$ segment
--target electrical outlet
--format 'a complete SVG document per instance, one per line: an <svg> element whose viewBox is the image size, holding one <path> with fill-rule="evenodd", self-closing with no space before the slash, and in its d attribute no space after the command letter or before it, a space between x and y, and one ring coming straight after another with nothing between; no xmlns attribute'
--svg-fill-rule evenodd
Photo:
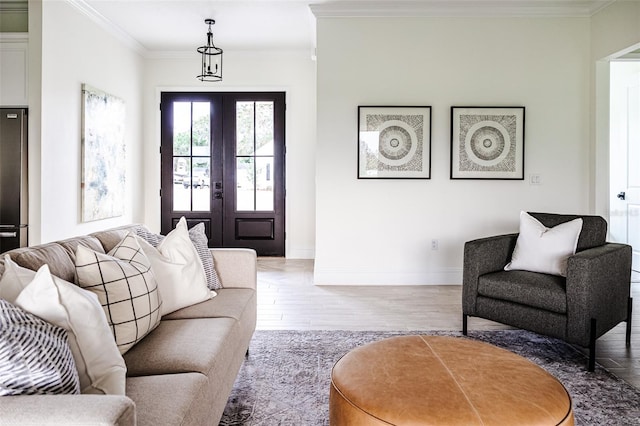
<svg viewBox="0 0 640 426"><path fill-rule="evenodd" d="M434 250L438 250L438 240L436 239L432 239L431 244L431 249Z"/></svg>
<svg viewBox="0 0 640 426"><path fill-rule="evenodd" d="M542 185L542 176L539 174L531 174L530 177L530 184L533 185Z"/></svg>

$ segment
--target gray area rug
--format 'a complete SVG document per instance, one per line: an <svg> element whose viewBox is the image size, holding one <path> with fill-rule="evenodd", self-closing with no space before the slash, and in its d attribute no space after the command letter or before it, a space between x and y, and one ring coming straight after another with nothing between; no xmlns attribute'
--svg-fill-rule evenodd
<svg viewBox="0 0 640 426"><path fill-rule="evenodd" d="M350 350L366 343L397 335L422 334L462 336L457 332L383 332L327 331L256 331L250 346L250 352L242 367L224 412L220 425L227 426L258 426L285 425L305 426L328 425L328 400L331 368L338 359ZM559 379L571 395L577 425L640 425L640 390L636 389L599 366L593 374L586 371L586 357L570 345L558 340L519 330L502 330L498 331L469 331L469 337L496 345L525 357L539 365Z"/></svg>

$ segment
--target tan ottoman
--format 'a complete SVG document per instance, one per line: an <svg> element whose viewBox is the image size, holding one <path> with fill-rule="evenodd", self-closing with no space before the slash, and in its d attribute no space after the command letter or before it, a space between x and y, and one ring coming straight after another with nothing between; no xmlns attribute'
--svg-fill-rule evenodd
<svg viewBox="0 0 640 426"><path fill-rule="evenodd" d="M330 422L331 426L352 425L511 425L574 425L574 420L570 396L559 381L540 367L520 356L488 344L463 338L436 336L405 336L386 339L354 349L338 361L332 370L330 396Z"/></svg>

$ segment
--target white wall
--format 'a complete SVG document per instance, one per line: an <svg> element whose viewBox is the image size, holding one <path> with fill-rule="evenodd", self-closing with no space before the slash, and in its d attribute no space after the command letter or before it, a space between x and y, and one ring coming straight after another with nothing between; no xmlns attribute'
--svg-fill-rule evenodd
<svg viewBox="0 0 640 426"><path fill-rule="evenodd" d="M318 61L317 80L318 112L315 283L320 284L460 284L464 242L481 236L517 231L519 210L571 213L589 213L589 177L590 18L320 18L317 23ZM357 180L357 105L432 105L432 180ZM525 106L525 181L449 180L450 106ZM529 174L541 174L543 185L529 185ZM431 239L439 239L439 250L431 251Z"/></svg>
<svg viewBox="0 0 640 426"><path fill-rule="evenodd" d="M286 257L291 258L314 258L315 186L315 65L309 52L236 52L229 50L224 51L223 82L204 83L195 79L200 70L199 58L194 49L194 53L171 58L148 59L146 63L144 94L144 112L145 148L144 157L145 179L145 207L144 222L155 231L160 231L160 200L159 196L160 180L160 118L159 114L160 92L168 91L285 91L287 104L286 121L286 143L287 147L286 168Z"/></svg>
<svg viewBox="0 0 640 426"><path fill-rule="evenodd" d="M41 59L42 73L40 101L40 135L33 135L30 144L31 152L40 162L40 176L31 176L40 181L31 186L32 196L38 199L40 203L32 203L30 209L39 208L39 212L32 212L31 218L40 217L40 226L32 222L32 235L39 235L39 241L31 239L30 243L46 242L142 220L142 165L141 86L143 65L141 57L130 48L118 41L67 1L47 1L42 3L42 38ZM124 99L126 106L127 179L125 213L121 217L81 224L81 86L83 82Z"/></svg>

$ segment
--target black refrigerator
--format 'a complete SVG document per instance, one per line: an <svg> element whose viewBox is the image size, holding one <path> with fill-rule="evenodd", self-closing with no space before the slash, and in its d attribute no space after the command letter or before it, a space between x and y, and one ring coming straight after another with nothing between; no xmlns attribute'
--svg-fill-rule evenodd
<svg viewBox="0 0 640 426"><path fill-rule="evenodd" d="M25 246L29 243L27 237L28 227L28 202L27 161L27 110L19 108L0 108L0 253L16 248Z"/></svg>

